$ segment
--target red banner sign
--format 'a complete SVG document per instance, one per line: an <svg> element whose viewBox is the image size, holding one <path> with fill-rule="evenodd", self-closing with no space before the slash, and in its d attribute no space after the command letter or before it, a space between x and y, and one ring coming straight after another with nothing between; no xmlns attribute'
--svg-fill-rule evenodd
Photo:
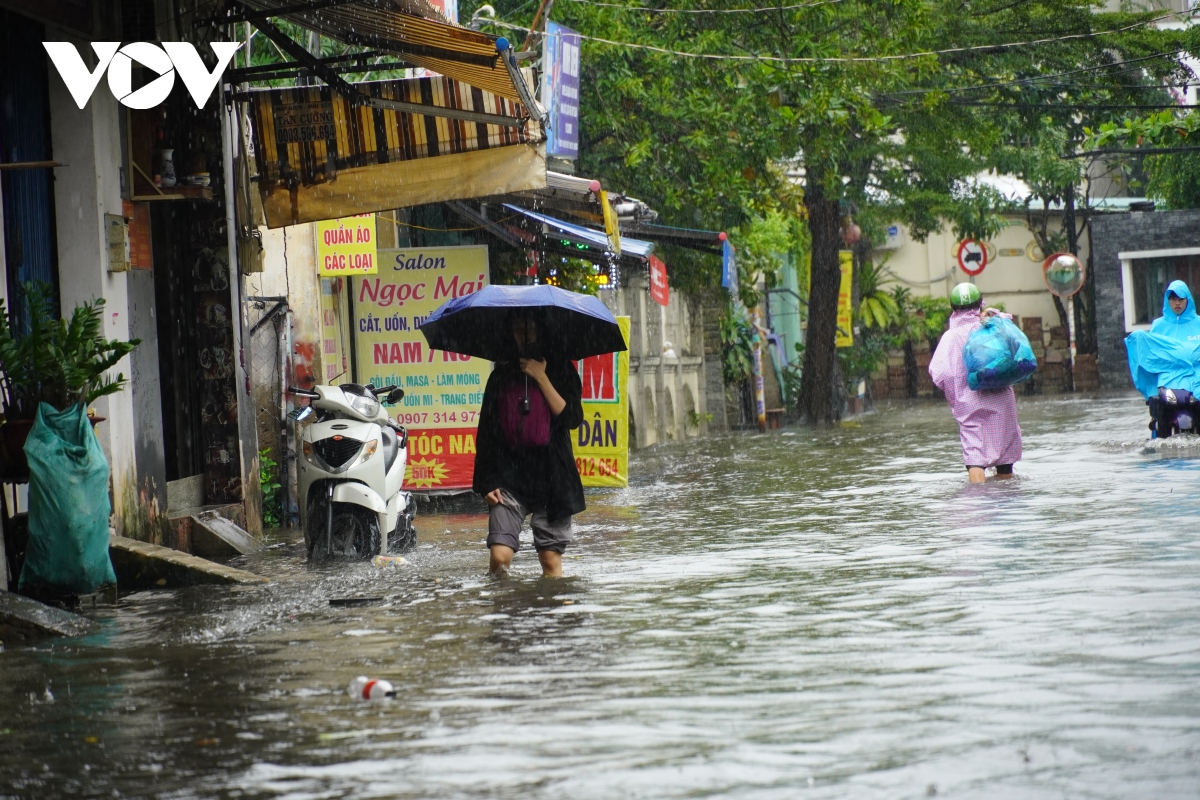
<svg viewBox="0 0 1200 800"><path fill-rule="evenodd" d="M649 260L650 288L651 298L661 306L667 306L669 301L669 288L666 264L652 255Z"/></svg>

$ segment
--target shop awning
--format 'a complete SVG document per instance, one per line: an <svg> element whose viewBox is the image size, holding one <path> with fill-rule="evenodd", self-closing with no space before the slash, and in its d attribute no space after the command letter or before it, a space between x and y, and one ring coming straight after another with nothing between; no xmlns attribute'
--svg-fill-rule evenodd
<svg viewBox="0 0 1200 800"><path fill-rule="evenodd" d="M504 208L534 222L542 224L566 240L592 247L605 252L611 252L609 240L604 231L596 230L568 222L509 203L505 203ZM621 236L621 256L644 261L648 259L655 247L652 242Z"/></svg>
<svg viewBox="0 0 1200 800"><path fill-rule="evenodd" d="M533 94L519 70L511 47L504 48L507 40L449 23L424 0L357 0L298 2L294 0L238 0L248 10L233 18L262 23L267 16L282 17L303 27L347 44L368 47L400 56L404 61L430 70L527 107L535 119L541 119L543 113L533 100ZM263 33L271 35L264 24Z"/></svg>
<svg viewBox="0 0 1200 800"><path fill-rule="evenodd" d="M578 218L590 223L604 225L604 219L599 198L600 181L596 180L547 170L546 187L506 200L526 207L541 208ZM627 225L642 222L651 222L658 217L657 212L641 201L616 192L608 192L608 199L621 223L623 233Z"/></svg>
<svg viewBox="0 0 1200 800"><path fill-rule="evenodd" d="M636 234L654 242L673 245L699 251L721 254L723 243L720 232L682 228L660 225L635 222L622 227L622 233Z"/></svg>
<svg viewBox="0 0 1200 800"><path fill-rule="evenodd" d="M517 116L517 103L447 77L437 77L358 84L357 89L395 106L386 108L351 105L345 95L327 86L258 90L241 95L250 100L259 186L269 228L416 205L539 189L546 184L542 133L539 124Z"/></svg>

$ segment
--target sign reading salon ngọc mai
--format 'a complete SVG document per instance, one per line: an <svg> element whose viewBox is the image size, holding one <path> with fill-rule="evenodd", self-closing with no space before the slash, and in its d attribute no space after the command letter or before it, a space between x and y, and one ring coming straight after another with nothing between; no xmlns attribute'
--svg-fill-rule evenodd
<svg viewBox="0 0 1200 800"><path fill-rule="evenodd" d="M469 489L472 482L478 420L484 388L493 365L487 360L431 349L418 329L432 311L449 299L473 293L488 284L488 253L486 245L465 247L409 248L379 251L379 273L353 281L355 361L357 382L402 387L406 394L402 401L388 410L409 432L408 459L404 487L415 490Z"/></svg>

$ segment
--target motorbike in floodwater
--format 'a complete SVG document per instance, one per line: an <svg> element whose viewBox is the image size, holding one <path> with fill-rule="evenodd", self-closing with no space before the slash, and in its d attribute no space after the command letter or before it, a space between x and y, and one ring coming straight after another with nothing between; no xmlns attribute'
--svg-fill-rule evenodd
<svg viewBox="0 0 1200 800"><path fill-rule="evenodd" d="M315 414L315 420L297 432L301 452L297 463L301 519L309 561L331 558L368 559L380 554L401 552L415 546L416 532L413 523L415 512L411 493L401 490L407 459L408 431L392 419L380 401L382 395L389 404L403 399L404 389L347 383L336 386L317 385L312 389L288 388L293 395L310 399L310 404L288 415L298 424Z"/></svg>
<svg viewBox="0 0 1200 800"><path fill-rule="evenodd" d="M1152 438L1167 438L1176 433L1200 433L1200 399L1185 390L1179 389L1172 390L1160 388L1157 397L1151 397L1146 401L1151 417L1149 426Z"/></svg>

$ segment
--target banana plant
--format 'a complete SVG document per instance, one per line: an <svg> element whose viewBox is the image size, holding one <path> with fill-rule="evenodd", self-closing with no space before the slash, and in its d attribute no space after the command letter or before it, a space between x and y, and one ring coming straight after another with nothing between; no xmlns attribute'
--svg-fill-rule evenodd
<svg viewBox="0 0 1200 800"><path fill-rule="evenodd" d="M901 317L900 307L893 296L881 287L882 277L882 265L878 266L867 260L859 268L858 281L860 297L858 315L864 326L868 328L887 329Z"/></svg>

